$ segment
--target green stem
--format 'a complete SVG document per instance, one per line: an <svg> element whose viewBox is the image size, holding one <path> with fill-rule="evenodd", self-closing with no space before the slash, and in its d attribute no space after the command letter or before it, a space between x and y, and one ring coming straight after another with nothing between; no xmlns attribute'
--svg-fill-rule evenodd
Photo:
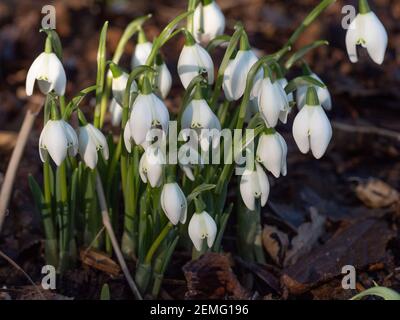
<svg viewBox="0 0 400 320"><path fill-rule="evenodd" d="M293 46L293 45L308 26L312 24L319 15L328 7L335 2L337 1L335 0L322 0L319 5L315 7L303 21L301 24L295 31L289 39L285 45L284 48L288 48Z"/></svg>
<svg viewBox="0 0 400 320"><path fill-rule="evenodd" d="M145 258L145 264L150 264L152 260L153 256L156 251L168 234L171 229L173 228L173 224L170 222L168 222L151 246Z"/></svg>
<svg viewBox="0 0 400 320"><path fill-rule="evenodd" d="M359 13L362 14L366 14L370 12L371 10L370 8L367 0L359 0Z"/></svg>

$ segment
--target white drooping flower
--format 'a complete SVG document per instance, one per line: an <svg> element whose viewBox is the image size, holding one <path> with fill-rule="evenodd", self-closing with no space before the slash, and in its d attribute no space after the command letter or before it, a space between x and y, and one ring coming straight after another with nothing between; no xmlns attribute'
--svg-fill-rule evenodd
<svg viewBox="0 0 400 320"><path fill-rule="evenodd" d="M211 142L212 142L214 148L219 141L219 134L221 127L219 120L213 112L207 103L205 99L193 99L187 106L184 111L182 117L182 122L181 124L183 129L194 129L197 134L197 140L200 144L201 148L205 151L207 151Z"/></svg>
<svg viewBox="0 0 400 320"><path fill-rule="evenodd" d="M287 145L283 137L276 131L272 133L265 133L261 135L257 149L256 156L257 161L263 164L264 167L269 171L277 178L279 178L281 174L286 177L287 171L287 165L286 161L287 155Z"/></svg>
<svg viewBox="0 0 400 320"><path fill-rule="evenodd" d="M244 203L249 210L254 211L256 207L256 199L260 199L262 208L266 204L269 195L270 189L268 178L262 167L257 163L255 163L255 168L251 170L246 168L241 178L240 185L240 192Z"/></svg>
<svg viewBox="0 0 400 320"><path fill-rule="evenodd" d="M308 153L311 148L312 153L315 158L320 159L324 154L328 146L332 136L332 127L323 109L319 103L314 88L310 87L307 96L312 95L311 94L310 89L314 90L314 96L311 100L307 97L308 103L298 113L294 121L292 130L295 141L298 147L303 154Z"/></svg>
<svg viewBox="0 0 400 320"><path fill-rule="evenodd" d="M129 121L129 130L133 139L136 144L145 146L150 141L146 141L147 135L152 128L161 127L166 135L168 131L169 121L169 113L167 108L160 98L159 98L153 93L146 94L140 93L135 100L132 109Z"/></svg>
<svg viewBox="0 0 400 320"><path fill-rule="evenodd" d="M157 73L156 82L156 88L161 97L164 99L167 97L170 91L172 84L172 77L170 72L167 66L163 61L161 64L156 66Z"/></svg>
<svg viewBox="0 0 400 320"><path fill-rule="evenodd" d="M39 152L41 160L45 163L46 157L46 150L50 156L56 164L58 166L63 162L67 155L72 156L76 156L78 149L78 139L76 134L74 130L68 123L63 120L48 120L41 133L39 140Z"/></svg>
<svg viewBox="0 0 400 320"><path fill-rule="evenodd" d="M87 166L92 169L96 167L98 160L98 152L100 151L104 159L108 161L109 155L109 150L106 138L105 137L102 132L91 124L87 124L80 127L79 130L79 134L78 138L79 142L79 153Z"/></svg>
<svg viewBox="0 0 400 320"><path fill-rule="evenodd" d="M194 213L189 223L188 230L189 235L197 251L201 251L203 243L203 240L207 238L207 244L209 248L211 248L215 240L217 232L217 227L215 222L211 216L206 212L204 211L200 213Z"/></svg>
<svg viewBox="0 0 400 320"><path fill-rule="evenodd" d="M180 221L183 225L186 221L187 213L187 203L186 198L183 192L177 183L168 183L164 184L161 195L161 206L164 212L172 224L177 225Z"/></svg>
<svg viewBox="0 0 400 320"><path fill-rule="evenodd" d="M277 124L279 119L284 123L286 123L288 113L290 109L289 102L286 94L284 90L280 84L276 80L273 84L270 79L271 78L267 77L262 80L259 90L258 104L260 113L266 124L270 128L274 128Z"/></svg>
<svg viewBox="0 0 400 320"><path fill-rule="evenodd" d="M324 109L328 111L332 109L332 102L330 93L328 89L317 86L314 86L317 92L319 100ZM307 85L303 86L299 86L297 89L296 96L297 104L299 111L306 103ZM319 76L312 72L309 76L317 80L323 84L325 84L324 83Z"/></svg>
<svg viewBox="0 0 400 320"><path fill-rule="evenodd" d="M149 146L145 151L140 160L139 165L139 173L142 181L145 183L149 182L152 188L161 187L164 165L166 164L166 160L165 156L160 148L152 147L154 146Z"/></svg>
<svg viewBox="0 0 400 320"><path fill-rule="evenodd" d="M47 94L54 90L55 93L60 96L64 95L66 86L66 75L62 63L54 53L43 52L35 59L28 71L26 81L26 93L29 97L33 94L33 90L36 79L37 80L39 88L43 94Z"/></svg>
<svg viewBox="0 0 400 320"><path fill-rule="evenodd" d="M206 71L207 73L208 83L211 84L214 82L214 67L213 62L210 56L206 50L197 43L188 43L184 45L179 58L177 70L181 81L185 89L187 88L192 79L202 72Z"/></svg>
<svg viewBox="0 0 400 320"><path fill-rule="evenodd" d="M147 41L141 43L137 43L132 57L131 64L132 69L138 66L143 65L147 62L146 61L150 54L152 49L152 43Z"/></svg>
<svg viewBox="0 0 400 320"><path fill-rule="evenodd" d="M194 12L193 19L194 36L197 42L207 43L215 38L215 37L223 34L225 29L225 18L221 10L216 1L212 1L208 4L204 5L200 3L196 8Z"/></svg>
<svg viewBox="0 0 400 320"><path fill-rule="evenodd" d="M346 46L350 61L354 63L358 62L357 49L357 45L361 45L362 47L366 48L369 55L374 62L378 64L382 64L384 60L386 50L388 42L388 36L384 26L372 10L366 13L359 13L351 23L346 34Z"/></svg>
<svg viewBox="0 0 400 320"><path fill-rule="evenodd" d="M112 99L109 106L109 111L111 115L111 125L115 127L120 125L122 118L123 109L121 105L117 102L115 98L112 98Z"/></svg>
<svg viewBox="0 0 400 320"><path fill-rule="evenodd" d="M247 76L251 68L258 60L257 56L255 55L253 51L249 49L250 50L239 50L236 55L234 59L231 59L224 73L223 84L223 89L227 100L232 101L236 101L240 99L243 95L245 90L246 84ZM254 79L253 86L251 93L250 99L253 99L257 97L260 83L263 77L263 71L259 70Z"/></svg>
<svg viewBox="0 0 400 320"><path fill-rule="evenodd" d="M113 77L112 84L112 90L113 96L120 106L122 106L126 88L129 76L126 72L121 71L121 72L117 77ZM138 91L137 85L135 81L133 81L130 90L131 96ZM132 106L132 100L134 99L130 99L130 103Z"/></svg>

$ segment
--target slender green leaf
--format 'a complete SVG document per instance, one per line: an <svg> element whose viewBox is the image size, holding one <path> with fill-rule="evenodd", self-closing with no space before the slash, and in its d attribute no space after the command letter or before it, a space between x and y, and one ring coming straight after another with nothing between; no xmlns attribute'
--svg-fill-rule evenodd
<svg viewBox="0 0 400 320"><path fill-rule="evenodd" d="M389 288L376 286L368 289L358 294L351 298L351 300L360 300L365 297L368 296L372 295L373 296L377 296L382 298L385 300L400 300L400 294L393 290Z"/></svg>
<svg viewBox="0 0 400 320"><path fill-rule="evenodd" d="M110 291L109 285L106 282L102 287L100 296L100 300L111 300Z"/></svg>

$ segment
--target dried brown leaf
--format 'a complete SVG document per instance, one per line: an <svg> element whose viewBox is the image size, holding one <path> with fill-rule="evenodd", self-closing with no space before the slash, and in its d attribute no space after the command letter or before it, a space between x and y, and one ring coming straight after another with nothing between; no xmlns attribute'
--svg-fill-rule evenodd
<svg viewBox="0 0 400 320"><path fill-rule="evenodd" d="M379 208L388 207L398 202L399 200L399 195L398 191L393 188L386 183L378 179L371 178L365 182L358 184L355 190L357 196L367 207L374 208Z"/></svg>

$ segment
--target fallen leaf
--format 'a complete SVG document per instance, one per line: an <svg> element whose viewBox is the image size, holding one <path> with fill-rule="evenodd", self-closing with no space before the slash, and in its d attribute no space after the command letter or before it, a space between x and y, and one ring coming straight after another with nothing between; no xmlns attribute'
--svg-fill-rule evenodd
<svg viewBox="0 0 400 320"><path fill-rule="evenodd" d="M104 253L93 249L88 250L80 250L80 258L83 264L92 267L96 269L107 273L113 276L118 276L121 271L119 265L113 260Z"/></svg>
<svg viewBox="0 0 400 320"><path fill-rule="evenodd" d="M285 256L287 248L289 244L288 236L284 233L276 228L275 226L265 225L263 229L262 236L263 245L265 249L272 259L276 264L281 265Z"/></svg>
<svg viewBox="0 0 400 320"><path fill-rule="evenodd" d="M231 268L232 262L228 255L215 253L206 253L197 260L188 262L183 268L184 274L187 281L188 290L185 295L186 298L191 299L225 299L227 296L233 299L249 299L249 293L242 287Z"/></svg>
<svg viewBox="0 0 400 320"><path fill-rule="evenodd" d="M357 196L367 207L374 208L379 208L388 207L399 201L399 193L393 188L384 182L380 180L371 178L364 182L358 184L355 190Z"/></svg>
<svg viewBox="0 0 400 320"><path fill-rule="evenodd" d="M366 219L345 227L330 239L322 246L316 248L289 267L284 270L281 279L282 284L288 289L291 294L301 294L318 285L326 282L341 274L342 267L346 265L351 265L358 269L364 269L371 265L384 261L387 244L394 235L394 231L390 229L385 221L372 219Z"/></svg>
<svg viewBox="0 0 400 320"><path fill-rule="evenodd" d="M314 246L324 231L325 217L319 214L315 208L311 207L310 210L311 218L311 222L303 223L298 229L298 234L292 239L291 243L291 247L288 251L285 258L284 263L285 266L289 266L297 262L299 258L311 251Z"/></svg>

